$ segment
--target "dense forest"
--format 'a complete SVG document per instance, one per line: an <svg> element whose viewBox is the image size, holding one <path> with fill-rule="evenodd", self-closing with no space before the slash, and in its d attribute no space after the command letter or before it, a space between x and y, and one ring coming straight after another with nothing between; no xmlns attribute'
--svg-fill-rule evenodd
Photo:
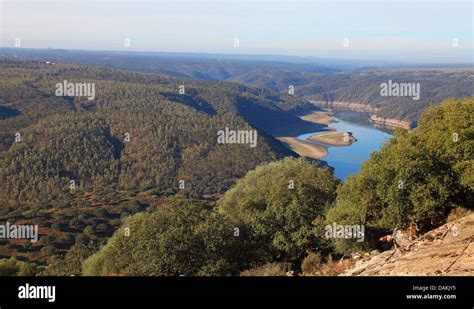
<svg viewBox="0 0 474 309"><path fill-rule="evenodd" d="M165 76L63 64L53 65L31 61L1 61L0 101L2 106L0 166L0 218L15 222L32 219L44 227L42 240L29 249L13 242L1 249L0 255L9 255L12 251L34 259L48 258L48 254L39 254L40 250L51 252L65 250L76 243L82 243L89 239L103 241L120 223L120 218L160 204L163 197L175 194L202 199L212 199L224 193L235 181L260 164L288 156L297 156L264 131L279 123L293 123L302 121L282 108L299 103L297 99L235 84L178 79ZM85 97L64 97L55 95L55 84L62 81L95 83L96 88L96 100L89 100ZM227 128L242 130L258 130L258 147L241 144L218 144L216 132ZM179 92L183 84L184 92Z"/></svg>

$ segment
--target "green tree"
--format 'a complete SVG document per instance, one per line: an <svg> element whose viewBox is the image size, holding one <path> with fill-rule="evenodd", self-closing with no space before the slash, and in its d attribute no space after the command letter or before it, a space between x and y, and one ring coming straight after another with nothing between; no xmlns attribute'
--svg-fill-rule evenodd
<svg viewBox="0 0 474 309"><path fill-rule="evenodd" d="M0 259L0 276L32 276L36 275L39 269L35 264L31 264L21 261L17 260L17 259L13 257L9 259Z"/></svg>
<svg viewBox="0 0 474 309"><path fill-rule="evenodd" d="M248 228L252 238L258 245L261 251L260 255L268 260L294 260L301 256L307 248L320 245L324 240L315 236L314 229L318 228L327 207L334 202L336 189L338 183L328 168L319 169L313 164L303 159L284 158L283 160L260 166L250 172L228 191L220 202L220 209L231 217L235 224Z"/></svg>
<svg viewBox="0 0 474 309"><path fill-rule="evenodd" d="M233 234L234 229L228 218L218 213L214 212L210 206L201 203L184 201L176 198L171 198L154 213L141 212L127 219L124 223L98 252L85 261L83 267L85 275L97 275L120 274L165 276L190 275L230 275L237 274L247 266L246 250L243 250L244 242Z"/></svg>
<svg viewBox="0 0 474 309"><path fill-rule="evenodd" d="M394 138L378 152L372 154L370 159L364 164L360 173L348 178L339 190L336 205L327 212L327 223L337 222L339 224L364 224L366 242L358 244L355 240L339 239L334 241L337 251L346 252L374 247L378 237L397 228L404 228L411 224L416 224L421 231L430 229L445 222L448 213L455 207L472 207L473 203L474 151L474 97L461 100L448 100L439 106L430 108L421 118L417 129L413 131L396 130Z"/></svg>

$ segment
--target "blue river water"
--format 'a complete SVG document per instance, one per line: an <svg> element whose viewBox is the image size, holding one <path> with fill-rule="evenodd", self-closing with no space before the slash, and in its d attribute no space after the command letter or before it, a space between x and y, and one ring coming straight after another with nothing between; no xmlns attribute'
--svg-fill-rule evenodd
<svg viewBox="0 0 474 309"><path fill-rule="evenodd" d="M343 180L348 176L359 172L363 163L369 159L371 153L378 150L393 136L389 130L377 128L368 120L368 115L360 112L346 111L335 112L333 116L338 121L328 125L338 131L352 132L353 136L358 140L351 145L339 147L333 146L328 146L328 155L321 160L326 161L329 165L334 168L334 172L337 177ZM310 132L296 137L301 140L305 140L312 135L319 132Z"/></svg>

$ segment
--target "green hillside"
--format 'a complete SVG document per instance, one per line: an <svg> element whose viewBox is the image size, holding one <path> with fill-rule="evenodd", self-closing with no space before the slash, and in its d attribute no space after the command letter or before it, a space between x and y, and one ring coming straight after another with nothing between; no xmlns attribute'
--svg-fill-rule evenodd
<svg viewBox="0 0 474 309"><path fill-rule="evenodd" d="M160 205L162 197L175 194L202 199L214 199L225 192L235 181L260 164L295 154L265 132L273 126L302 121L278 106L293 103L295 99L231 83L182 80L160 75L128 72L74 65L50 65L34 62L1 61L0 65L2 118L0 122L1 145L0 154L0 219L18 222L30 218L47 229L40 232L46 240L27 249L12 243L0 250L0 255L14 253L38 259L45 258L37 252L42 248L62 251L74 244L84 242L84 237L97 241L105 239L120 223L120 218L144 209ZM246 144L218 144L217 132L227 128L234 130L258 130L257 148ZM95 83L95 100L89 100L85 97L59 97L55 95L55 85L64 81L75 83ZM180 85L185 85L185 94L179 94Z"/></svg>

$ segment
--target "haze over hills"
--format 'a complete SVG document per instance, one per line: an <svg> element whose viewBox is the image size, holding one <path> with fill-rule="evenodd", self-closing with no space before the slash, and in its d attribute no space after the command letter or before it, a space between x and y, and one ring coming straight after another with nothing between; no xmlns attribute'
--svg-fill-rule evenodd
<svg viewBox="0 0 474 309"><path fill-rule="evenodd" d="M303 101L331 102L335 101L367 105L377 117L404 120L415 123L423 110L429 106L437 104L449 97L460 98L472 95L474 91L473 68L468 64L426 64L372 61L325 60L306 57L280 56L236 55L177 53L131 52L61 50L47 49L43 50L2 48L0 52L0 57L8 59L35 59L39 61L51 61L100 66L134 71L165 74L171 76L204 80L217 80L234 82L257 88L265 88L271 91L288 94L290 85L294 88L294 96L301 99L298 104L292 104L295 109L308 107ZM400 83L418 83L420 87L420 99L415 101L410 97L391 96L385 97L380 96L380 85L389 81Z"/></svg>
<svg viewBox="0 0 474 309"><path fill-rule="evenodd" d="M0 48L0 57L45 61L47 60L99 66L153 73L162 73L174 76L187 77L209 80L225 80L246 73L264 70L279 70L296 72L300 71L307 72L322 72L326 73L340 71L338 67L330 67L309 58L290 56L240 55L184 53L142 52L108 51L95 51L48 49L22 49Z"/></svg>

